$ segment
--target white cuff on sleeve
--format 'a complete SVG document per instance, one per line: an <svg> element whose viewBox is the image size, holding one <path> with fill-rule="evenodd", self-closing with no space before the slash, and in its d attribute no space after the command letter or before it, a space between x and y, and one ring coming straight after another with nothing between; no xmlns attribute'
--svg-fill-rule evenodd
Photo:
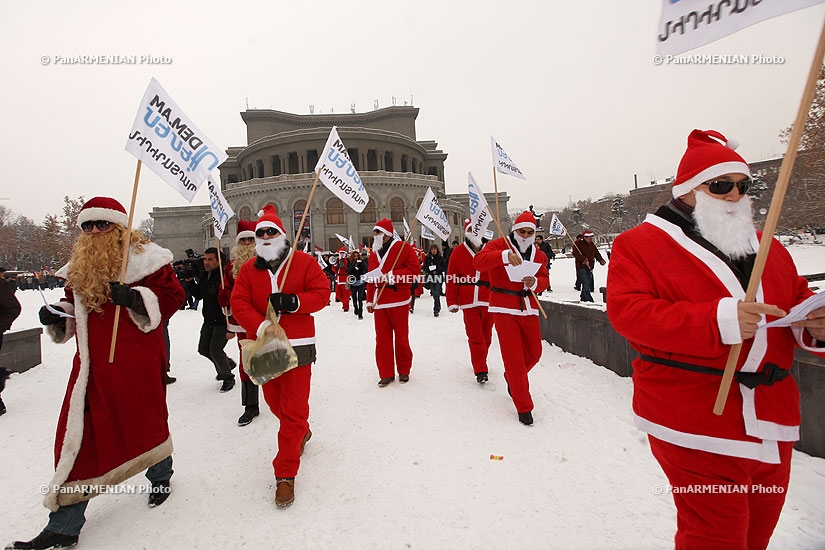
<svg viewBox="0 0 825 550"><path fill-rule="evenodd" d="M739 300L732 297L722 298L717 307L717 323L722 343L728 345L738 344L742 342L738 318L738 306Z"/></svg>
<svg viewBox="0 0 825 550"><path fill-rule="evenodd" d="M510 265L509 258L510 249L509 248L502 251L502 260L505 266L506 265Z"/></svg>

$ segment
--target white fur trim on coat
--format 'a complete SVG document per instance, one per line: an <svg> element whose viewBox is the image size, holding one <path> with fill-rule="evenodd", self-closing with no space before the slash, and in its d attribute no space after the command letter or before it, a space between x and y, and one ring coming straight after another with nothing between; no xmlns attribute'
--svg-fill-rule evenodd
<svg viewBox="0 0 825 550"><path fill-rule="evenodd" d="M142 332L147 333L158 327L162 321L158 298L152 290L146 287L136 286L131 289L137 291L140 295L148 315L148 317L137 313L131 308L127 308L130 317L135 324Z"/></svg>

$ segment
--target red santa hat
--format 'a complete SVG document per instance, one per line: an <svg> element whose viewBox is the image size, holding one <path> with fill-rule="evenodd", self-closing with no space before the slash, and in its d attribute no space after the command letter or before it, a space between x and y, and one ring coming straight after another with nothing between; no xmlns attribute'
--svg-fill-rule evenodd
<svg viewBox="0 0 825 550"><path fill-rule="evenodd" d="M259 218L255 226L255 231L262 228L275 227L281 234L285 234L282 223L277 213L276 207L271 204L267 204L258 212Z"/></svg>
<svg viewBox="0 0 825 550"><path fill-rule="evenodd" d="M464 220L463 227L465 233L467 233L471 225L471 220L472 219L468 218Z"/></svg>
<svg viewBox="0 0 825 550"><path fill-rule="evenodd" d="M681 197L705 182L729 173L739 173L752 177L746 161L735 151L739 144L736 140L727 138L719 132L712 130L702 131L695 128L689 136L687 142L687 149L682 158L678 168L677 176L673 184L672 193L674 197Z"/></svg>
<svg viewBox="0 0 825 550"><path fill-rule="evenodd" d="M530 228L535 230L537 226L536 220L530 211L525 211L517 217L514 224L512 228L514 231L518 229L525 228Z"/></svg>
<svg viewBox="0 0 825 550"><path fill-rule="evenodd" d="M585 230L582 234L582 237L585 238L590 237L594 237L594 235L593 231L589 230Z"/></svg>
<svg viewBox="0 0 825 550"><path fill-rule="evenodd" d="M115 199L108 197L94 197L85 203L82 207L77 219L77 226L80 227L85 221L97 221L102 220L118 224L124 227L128 227L128 216L124 207Z"/></svg>
<svg viewBox="0 0 825 550"><path fill-rule="evenodd" d="M238 244L241 238L255 238L256 221L239 220L237 227L237 234L235 239L235 243Z"/></svg>
<svg viewBox="0 0 825 550"><path fill-rule="evenodd" d="M394 229L391 220L385 218L378 221L374 227L374 230L377 230L387 235L392 237L394 234Z"/></svg>

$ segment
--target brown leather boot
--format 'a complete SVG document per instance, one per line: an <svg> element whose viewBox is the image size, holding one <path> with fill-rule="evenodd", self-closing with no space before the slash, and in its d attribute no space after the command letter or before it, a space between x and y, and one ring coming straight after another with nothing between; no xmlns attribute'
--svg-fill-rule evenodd
<svg viewBox="0 0 825 550"><path fill-rule="evenodd" d="M276 483L275 502L278 507L285 507L291 505L294 500L294 478L277 478Z"/></svg>
<svg viewBox="0 0 825 550"><path fill-rule="evenodd" d="M312 435L311 429L308 428L307 432L304 437L302 441L300 449L300 454L302 455L303 454L306 443L311 439Z"/></svg>

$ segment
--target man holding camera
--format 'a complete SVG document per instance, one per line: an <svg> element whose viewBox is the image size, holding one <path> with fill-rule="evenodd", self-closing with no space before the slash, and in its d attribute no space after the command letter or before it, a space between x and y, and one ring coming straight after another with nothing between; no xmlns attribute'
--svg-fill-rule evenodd
<svg viewBox="0 0 825 550"><path fill-rule="evenodd" d="M278 452L273 461L276 483L275 504L281 507L289 506L294 500L294 481L298 471L304 446L312 435L308 424L311 365L315 360L315 331L313 314L328 305L330 292L326 277L315 259L304 252L291 250L280 219L273 205L266 205L255 227L256 259L243 264L234 285L231 300L232 314L245 330L247 338L254 340L266 334L278 338L283 332L297 354L299 366L262 385L264 397L271 411L280 421L278 436ZM267 320L267 309L270 304L278 315L278 325Z"/></svg>

